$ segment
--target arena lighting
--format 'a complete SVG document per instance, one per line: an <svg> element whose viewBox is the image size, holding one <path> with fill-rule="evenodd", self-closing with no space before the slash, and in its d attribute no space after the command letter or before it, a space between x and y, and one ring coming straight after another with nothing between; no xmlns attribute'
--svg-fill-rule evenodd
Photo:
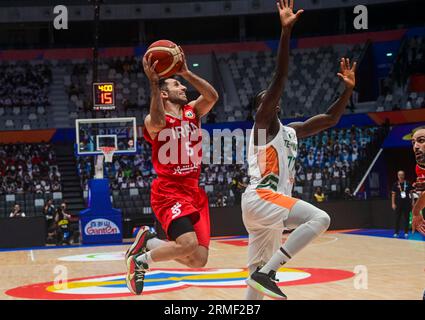
<svg viewBox="0 0 425 320"><path fill-rule="evenodd" d="M193 65L191 66L195 67L199 67L199 63L193 63Z"/></svg>
<svg viewBox="0 0 425 320"><path fill-rule="evenodd" d="M388 57L392 57L393 55L394 54L390 52L385 55Z"/></svg>

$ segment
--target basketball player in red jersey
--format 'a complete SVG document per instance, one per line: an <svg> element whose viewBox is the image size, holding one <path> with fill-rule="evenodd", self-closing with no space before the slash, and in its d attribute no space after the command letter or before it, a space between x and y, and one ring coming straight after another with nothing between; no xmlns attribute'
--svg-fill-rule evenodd
<svg viewBox="0 0 425 320"><path fill-rule="evenodd" d="M166 242L158 239L145 227L140 230L133 245L129 249L126 254L127 269L128 273L126 279L127 285L132 293L140 295L143 290L145 273L151 264L155 262L175 260L188 267L197 268L205 266L207 262L210 237L210 227L208 199L204 190L199 187L199 180L202 156L202 140L200 128L200 119L210 111L218 100L218 93L208 82L189 71L183 54L184 63L181 69L177 74L191 84L200 94L199 99L189 102L186 96L186 87L176 78L160 79L155 70L157 61L153 62L150 56L143 60L143 66L150 83L151 93L150 113L145 119L144 137L152 146L152 162L158 178L154 180L151 189L151 206L157 218L170 241Z"/></svg>
<svg viewBox="0 0 425 320"><path fill-rule="evenodd" d="M413 150L414 151L417 164L416 167L417 180L414 186L417 191L421 194L414 207L412 211L413 216L412 223L412 232L414 233L416 230L425 235L425 221L421 213L421 212L425 207L425 142L425 128L421 128L414 133L412 138Z"/></svg>

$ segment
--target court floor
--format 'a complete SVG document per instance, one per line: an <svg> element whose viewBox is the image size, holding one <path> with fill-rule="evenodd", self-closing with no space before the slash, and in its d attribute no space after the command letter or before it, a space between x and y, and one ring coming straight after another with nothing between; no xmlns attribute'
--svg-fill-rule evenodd
<svg viewBox="0 0 425 320"><path fill-rule="evenodd" d="M230 299L243 299L246 288L244 282L247 276L245 267L247 252L247 238L231 237L215 238L211 244L209 261L207 267L202 269L188 269L174 262L155 264L147 275L144 294L140 296L131 295L125 285L124 277L125 273L124 255L127 245L76 247L7 251L0 251L0 299L156 299L190 300L199 299L223 300ZM422 237L415 240L395 239L370 232L328 232L316 240L278 272L279 284L290 300L321 299L422 299L425 288L425 242Z"/></svg>

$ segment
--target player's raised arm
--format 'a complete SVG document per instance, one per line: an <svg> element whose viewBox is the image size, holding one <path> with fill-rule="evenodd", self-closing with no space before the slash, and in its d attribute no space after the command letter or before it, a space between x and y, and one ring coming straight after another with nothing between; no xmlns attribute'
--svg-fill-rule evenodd
<svg viewBox="0 0 425 320"><path fill-rule="evenodd" d="M336 75L341 78L345 85L345 89L337 101L330 106L326 112L326 113L317 115L303 122L295 122L288 125L296 130L298 138L302 138L310 136L334 126L338 123L345 110L353 91L356 81L355 79L356 63L355 61L351 67L350 60L343 57L340 62L340 72Z"/></svg>
<svg viewBox="0 0 425 320"><path fill-rule="evenodd" d="M299 18L303 11L304 10L300 10L295 13L293 12L294 0L280 0L277 3L282 28L277 57L277 61L276 66L272 80L263 97L255 116L255 121L257 129L268 129L276 115L275 109L278 104L281 97L284 86L288 76L289 54L291 32L294 25Z"/></svg>
<svg viewBox="0 0 425 320"><path fill-rule="evenodd" d="M153 139L160 130L164 128L166 124L165 113L163 102L161 97L161 93L159 85L159 77L155 70L158 61L152 62L152 56L149 56L147 60L144 57L143 62L143 66L145 73L149 80L151 93L150 109L150 113L146 117L144 122L147 130Z"/></svg>
<svg viewBox="0 0 425 320"><path fill-rule="evenodd" d="M197 100L192 101L189 103L194 109L198 117L201 117L207 114L213 107L218 100L219 96L217 92L212 85L205 80L195 74L188 69L186 59L182 49L180 48L183 54L183 64L181 70L177 74L181 76L191 84L200 94Z"/></svg>

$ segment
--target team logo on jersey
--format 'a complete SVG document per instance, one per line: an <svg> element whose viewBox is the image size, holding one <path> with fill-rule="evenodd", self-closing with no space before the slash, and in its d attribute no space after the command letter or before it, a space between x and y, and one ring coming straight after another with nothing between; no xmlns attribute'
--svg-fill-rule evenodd
<svg viewBox="0 0 425 320"><path fill-rule="evenodd" d="M194 113L190 110L186 110L185 113L185 117L190 119L194 119L195 117Z"/></svg>
<svg viewBox="0 0 425 320"><path fill-rule="evenodd" d="M74 279L59 283L50 282L34 284L16 288L6 291L7 295L18 298L37 299L52 299L56 300L114 298L132 296L126 285L124 274L114 274ZM154 269L146 274L143 295L155 294L180 290L192 287L235 288L246 288L245 280L249 277L246 269ZM343 280L353 277L354 273L348 271L332 269L292 268L281 268L276 276L279 280L278 284L284 286L315 284Z"/></svg>
<svg viewBox="0 0 425 320"><path fill-rule="evenodd" d="M173 215L172 214L172 219L174 219L181 214L181 209L180 209L182 205L178 202L171 208L171 211Z"/></svg>

